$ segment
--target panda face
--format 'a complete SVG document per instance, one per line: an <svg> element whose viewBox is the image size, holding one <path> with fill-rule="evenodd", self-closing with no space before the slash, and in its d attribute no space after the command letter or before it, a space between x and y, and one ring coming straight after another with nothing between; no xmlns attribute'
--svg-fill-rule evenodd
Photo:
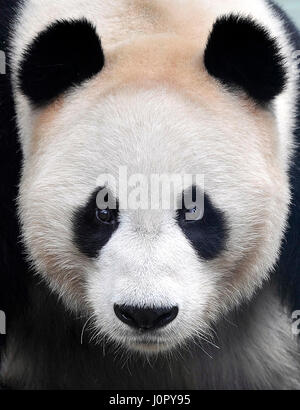
<svg viewBox="0 0 300 410"><path fill-rule="evenodd" d="M62 104L43 111L38 121L32 151L24 165L19 204L25 242L37 269L71 309L83 310L93 318L99 334L138 350L153 350L169 348L208 329L212 321L242 298L249 297L267 275L276 258L285 217L288 194L284 177L280 172L271 151L263 151L260 146L274 136L266 134L265 124L261 126L246 110L236 113L242 124L238 132L234 120L226 121L214 112L216 107L200 107L170 89L156 88L148 90L137 90L133 87L127 87L115 95L101 96L97 105L83 97L82 90L66 99ZM104 221L98 220L96 197L100 175L109 174L118 179L120 166L127 166L128 176L141 173L150 179L152 174L204 175L205 201L204 222L185 223L174 210L139 210L125 209L113 210L113 216ZM141 332L120 320L114 311L116 306L162 309L168 311L178 307L178 314L172 322L152 332ZM174 186L174 196L182 195Z"/></svg>
<svg viewBox="0 0 300 410"><path fill-rule="evenodd" d="M161 37L156 45L149 46L143 42L107 53L105 69L84 84L80 84L47 105L34 108L30 138L27 145L19 198L19 207L24 243L35 268L70 309L87 315L99 339L106 338L129 349L145 353L156 353L174 348L193 338L207 337L211 327L223 314L251 296L267 277L276 260L285 224L289 199L288 183L282 161L275 120L271 111L251 100L241 92L230 92L211 76L198 59L194 43L183 53L179 42ZM108 181L105 187L116 206L100 209L96 200L105 174L118 182L121 168L126 170L128 177L142 175L147 182L155 175L203 175L204 186L193 185L187 189L203 192L204 213L202 218L190 221L185 220L186 213L193 212L193 208L181 209L134 209L122 207L119 191ZM172 198L182 198L183 188L174 182L171 187ZM177 56L175 65L170 55ZM149 69L149 61L155 62Z"/></svg>

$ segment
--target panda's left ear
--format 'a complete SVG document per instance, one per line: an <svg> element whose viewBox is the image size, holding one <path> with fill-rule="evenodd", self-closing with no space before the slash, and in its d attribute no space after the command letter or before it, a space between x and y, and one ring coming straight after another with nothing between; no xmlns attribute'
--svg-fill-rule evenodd
<svg viewBox="0 0 300 410"><path fill-rule="evenodd" d="M286 83L286 71L284 65L284 60L280 53L276 39L272 38L266 29L255 22L250 18L245 18L233 15L220 17L214 25L209 37L204 56L204 62L209 74L221 81L226 86L244 89L248 95L259 103L264 104L271 102L275 97L283 91Z"/></svg>
<svg viewBox="0 0 300 410"><path fill-rule="evenodd" d="M64 20L58 21L52 24L38 35L24 52L18 73L18 84L21 90L29 99L34 105L39 106L47 104L71 87L79 84L100 72L104 65L104 56L100 39L94 26L84 18L79 20Z"/></svg>

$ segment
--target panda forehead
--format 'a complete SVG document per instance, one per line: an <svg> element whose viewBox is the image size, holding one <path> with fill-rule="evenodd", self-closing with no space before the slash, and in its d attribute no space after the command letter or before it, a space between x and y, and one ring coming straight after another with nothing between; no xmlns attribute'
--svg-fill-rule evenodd
<svg viewBox="0 0 300 410"><path fill-rule="evenodd" d="M84 86L74 90L71 95L62 96L48 107L38 111L35 117L33 131L31 138L31 155L39 154L40 150L47 149L47 145L54 139L60 146L66 139L66 132L69 138L77 138L75 131L72 137L69 132L75 122L80 123L81 130L87 124L87 134L90 126L99 127L99 143L101 143L101 133L103 125L111 130L111 142L115 137L117 143L122 129L127 132L121 137L129 142L131 131L130 126L134 127L136 122L141 130L141 126L148 130L153 139L159 127L157 122L161 121L159 138L164 128L164 141L172 140L172 127L175 131L178 122L180 126L182 143L186 144L186 149L195 154L193 147L186 143L196 138L196 142L201 140L209 130L217 126L220 131L224 131L224 138L236 147L243 144L244 132L246 128L254 143L260 145L262 155L272 160L277 153L277 134L276 123L271 112L264 110L247 100L242 101L217 89L214 85L198 80L198 95L195 87L190 89L179 86L174 86L175 80L170 84L151 81L140 85L136 82L120 85L104 90L107 85L105 77L110 75L105 73ZM164 108L159 114L155 113L157 104ZM91 141L88 134L85 139L87 145ZM115 115L119 117L119 122L115 121ZM211 92L205 93L209 87ZM132 129L133 133L138 131ZM176 116L176 112L181 114ZM166 129L171 126L170 130Z"/></svg>

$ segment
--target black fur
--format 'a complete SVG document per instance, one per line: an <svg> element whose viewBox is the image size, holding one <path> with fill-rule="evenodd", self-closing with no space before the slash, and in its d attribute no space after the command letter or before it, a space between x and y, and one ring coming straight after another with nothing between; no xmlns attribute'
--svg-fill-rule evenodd
<svg viewBox="0 0 300 410"><path fill-rule="evenodd" d="M52 100L71 87L79 84L100 72L104 65L104 55L102 49L100 40L93 25L83 18L82 20L62 21L58 21L39 34L30 46L25 51L19 72L19 84L24 94L36 105L42 105L47 103Z"/></svg>
<svg viewBox="0 0 300 410"><path fill-rule="evenodd" d="M21 0L0 0L0 49L6 53L6 75L0 73L0 173L2 180L0 184L0 213L1 217L0 222L0 310L5 311L7 322L7 332L10 331L13 318L22 311L23 311L26 305L26 300L28 277L28 268L23 257L19 237L19 227L16 212L16 199L18 192L18 186L20 174L22 155L17 136L14 102L12 96L10 76L10 65L8 51L9 35L17 10L21 3ZM0 335L0 346L4 344L6 338ZM1 361L1 348L0 350L0 363Z"/></svg>
<svg viewBox="0 0 300 410"><path fill-rule="evenodd" d="M204 197L204 209L203 218L193 221L186 220L186 213L188 210L184 207L177 212L177 221L186 236L192 244L201 258L208 260L216 258L225 248L228 231L226 225L226 219L224 213L213 205L213 204L209 197L205 194ZM193 200L195 203L195 188L193 186Z"/></svg>
<svg viewBox="0 0 300 410"><path fill-rule="evenodd" d="M227 86L232 86L240 88L246 91L251 98L262 104L268 103L284 89L286 78L283 60L281 56L275 39L272 39L266 30L249 18L244 18L233 15L220 17L215 23L209 38L204 57L205 65L210 75L215 77Z"/></svg>
<svg viewBox="0 0 300 410"><path fill-rule="evenodd" d="M119 225L118 218L118 203L116 209L111 210L113 211L115 218L114 224L104 224L97 220L96 214L97 210L96 197L101 188L98 188L89 198L86 204L79 208L75 213L73 220L74 241L78 249L84 254L91 258L94 258L98 256L101 249L109 240Z"/></svg>

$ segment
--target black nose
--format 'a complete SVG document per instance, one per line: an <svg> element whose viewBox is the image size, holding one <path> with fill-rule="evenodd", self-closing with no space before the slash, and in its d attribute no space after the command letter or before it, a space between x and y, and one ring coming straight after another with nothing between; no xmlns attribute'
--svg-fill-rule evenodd
<svg viewBox="0 0 300 410"><path fill-rule="evenodd" d="M176 306L169 308L141 308L133 306L121 305L114 304L114 309L116 316L124 323L132 327L142 330L154 330L165 326L174 320L178 314L178 307Z"/></svg>

